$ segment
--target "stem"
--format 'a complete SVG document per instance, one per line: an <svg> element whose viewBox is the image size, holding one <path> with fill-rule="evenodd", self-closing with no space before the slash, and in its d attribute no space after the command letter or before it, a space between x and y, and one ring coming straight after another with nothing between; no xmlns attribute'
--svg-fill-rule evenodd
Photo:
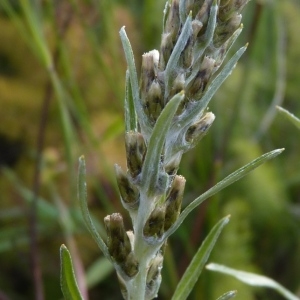
<svg viewBox="0 0 300 300"><path fill-rule="evenodd" d="M133 246L135 255L139 263L139 271L137 275L128 282L127 287L128 296L127 299L130 300L142 300L147 299L146 291L147 277L149 267L151 260L157 252L161 246L161 243L152 245L145 241L143 234L143 230L145 223L151 212L153 199L149 199L146 195L146 192L144 191L141 196L141 202L144 204L139 207L137 216L133 220L132 218L135 237L134 244Z"/></svg>
<svg viewBox="0 0 300 300"><path fill-rule="evenodd" d="M141 300L145 299L146 283L147 273L147 269L148 261L144 260L140 260L139 268L139 272L135 278L134 279L133 278L131 283L128 287L128 300Z"/></svg>

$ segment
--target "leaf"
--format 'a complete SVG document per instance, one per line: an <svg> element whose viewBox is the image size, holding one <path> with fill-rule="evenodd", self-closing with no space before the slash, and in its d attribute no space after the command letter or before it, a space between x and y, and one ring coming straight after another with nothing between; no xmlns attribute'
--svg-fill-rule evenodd
<svg viewBox="0 0 300 300"><path fill-rule="evenodd" d="M175 70L178 69L178 63L180 56L186 45L189 39L193 33L192 28L192 15L190 14L186 20L179 37L175 45L167 64L165 71L165 101L167 101L171 87L170 87L172 79L172 75L173 75Z"/></svg>
<svg viewBox="0 0 300 300"><path fill-rule="evenodd" d="M297 296L293 294L281 285L272 279L269 278L265 276L259 275L252 273L238 270L234 269L221 265L213 263L206 265L206 269L218 272L232 276L241 281L251 286L264 287L270 288L275 290L287 299L292 300L300 300Z"/></svg>
<svg viewBox="0 0 300 300"><path fill-rule="evenodd" d="M227 300L235 297L237 293L237 291L230 291L226 293L219 297L217 300Z"/></svg>
<svg viewBox="0 0 300 300"><path fill-rule="evenodd" d="M192 80L196 77L199 70L202 59L201 60L199 59L203 54L207 48L212 42L212 41L216 27L217 16L218 10L218 6L216 1L215 0L211 7L207 26L205 33L205 39L204 43L202 43L196 44L197 50L196 48L196 52L194 55L194 61L196 62L197 66L197 67L193 66L193 71L187 80L185 84L186 86L190 84Z"/></svg>
<svg viewBox="0 0 300 300"><path fill-rule="evenodd" d="M210 197L243 177L262 164L267 161L275 157L284 151L284 149L278 149L267 153L257 158L251 162L232 173L207 191L197 198L186 207L180 215L176 222L173 225L164 235L163 238L164 239L168 238L172 233L174 233L188 215L192 210L198 206L203 202Z"/></svg>
<svg viewBox="0 0 300 300"><path fill-rule="evenodd" d="M247 48L247 45L238 50L228 62L216 77L211 83L209 87L205 93L199 101L197 101L190 113L184 114L181 120L180 119L180 124L176 124L173 126L179 126L183 127L191 123L189 122L194 119L198 116L200 112L206 108L209 103L211 99L223 83L231 73L235 66L237 62Z"/></svg>
<svg viewBox="0 0 300 300"><path fill-rule="evenodd" d="M83 299L78 287L75 276L71 258L70 254L66 246L65 245L61 245L60 251L61 277L60 279L61 283L61 288L65 299L68 300L78 300Z"/></svg>
<svg viewBox="0 0 300 300"><path fill-rule="evenodd" d="M81 211L86 225L89 231L93 237L99 247L105 256L110 260L111 260L106 244L100 236L95 227L90 216L87 204L86 180L86 172L85 161L83 156L82 155L79 159L79 167L78 188L78 196L80 204Z"/></svg>
<svg viewBox="0 0 300 300"><path fill-rule="evenodd" d="M294 115L285 109L279 106L276 107L279 113L284 116L290 121L299 129L300 129L300 119L298 118Z"/></svg>
<svg viewBox="0 0 300 300"><path fill-rule="evenodd" d="M131 85L130 80L129 72L127 69L126 74L126 81L125 106L125 128L126 132L133 131L137 131L137 118L135 109Z"/></svg>
<svg viewBox="0 0 300 300"><path fill-rule="evenodd" d="M180 103L184 97L184 93L180 92L173 97L167 104L161 113L155 124L154 128L149 141L148 147L143 166L142 173L142 178L141 180L144 184L143 188L148 192L152 188L156 185L158 179L159 173L159 169L163 147L165 143L166 136L167 134L174 116Z"/></svg>
<svg viewBox="0 0 300 300"><path fill-rule="evenodd" d="M148 117L144 112L142 105L140 101L139 91L139 87L136 68L135 64L134 57L131 45L126 33L125 28L126 27L122 27L119 33L122 43L127 63L128 67L129 74L131 86L133 100L135 108L136 113L138 117L139 122L142 129L142 131L144 131L146 135L150 134L149 130L151 127Z"/></svg>
<svg viewBox="0 0 300 300"><path fill-rule="evenodd" d="M195 284L199 276L202 271L204 266L207 261L214 246L221 232L224 227L229 221L229 215L219 221L212 229L198 250L184 274L179 283L171 300L183 300L187 298Z"/></svg>

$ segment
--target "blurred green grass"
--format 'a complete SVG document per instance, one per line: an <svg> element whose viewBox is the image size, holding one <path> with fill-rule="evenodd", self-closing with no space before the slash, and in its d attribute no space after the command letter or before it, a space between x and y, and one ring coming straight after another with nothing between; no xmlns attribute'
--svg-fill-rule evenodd
<svg viewBox="0 0 300 300"><path fill-rule="evenodd" d="M113 164L117 163L125 167L125 153L123 143L123 106L125 75L125 63L118 35L119 28L124 25L133 45L137 66L143 53L159 46L164 1L107 1L78 0L46 1L25 1L22 5L17 1L1 1L0 6L0 101L0 151L2 171L0 175L1 204L0 223L0 291L12 299L34 299L34 288L29 259L30 255L28 221L32 205L35 167L40 168L39 181L37 225L38 247L46 299L58 299L62 297L59 284L59 248L62 243L71 243L75 258L87 271L90 299L120 299L115 273L101 260L102 255L84 227L76 202L77 158L82 154L86 155L90 208L102 233L102 221L106 214L123 210L119 201L113 174ZM231 213L231 222L224 232L213 253L213 261L249 271L258 271L277 280L294 292L300 289L300 237L299 216L291 211L300 205L300 187L299 132L281 117L273 115L268 127L262 131L261 123L270 107L279 84L284 84L283 106L296 115L300 115L299 89L300 75L297 63L300 59L300 44L298 36L300 5L296 0L252 1L244 11L244 31L235 48L250 42L249 49L212 102L210 109L216 114L216 121L207 137L183 160L180 172L187 180L185 203L192 199L234 170L263 153L275 148L286 148L284 154L214 197L192 214L176 234L170 239L163 271L163 282L158 299L170 299L175 286L199 245L209 230L220 217ZM190 299L214 299L229 289L239 289L238 299L281 299L269 292L247 287L230 278L204 272ZM42 132L43 150L37 148L37 136L41 127L42 105L48 97L49 101L45 128Z"/></svg>

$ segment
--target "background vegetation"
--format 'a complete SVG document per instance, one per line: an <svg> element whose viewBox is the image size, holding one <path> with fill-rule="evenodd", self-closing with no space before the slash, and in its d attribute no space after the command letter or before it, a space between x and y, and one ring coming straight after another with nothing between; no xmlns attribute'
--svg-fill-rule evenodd
<svg viewBox="0 0 300 300"><path fill-rule="evenodd" d="M88 290L90 299L121 299L112 267L105 260L84 226L76 201L77 159L82 154L86 156L90 208L98 224L99 233L103 234L103 217L112 212L124 212L119 200L113 173L113 166L116 162L125 168L125 151L123 143L123 104L126 67L118 32L124 24L134 49L137 66L143 53L159 46L164 0L132 0L128 1L94 0L26 1L0 0L0 165L0 299L62 299L59 282L59 246L66 243L77 266L78 276L83 292ZM218 242L211 260L236 268L261 273L274 278L295 293L300 290L300 148L299 131L275 113L275 105L280 105L300 116L299 90L300 72L297 66L300 56L299 30L300 26L300 4L298 0L251 0L244 12L244 30L235 47L250 43L248 50L230 77L213 100L210 109L217 117L207 137L184 159L179 173L187 178L185 204L234 170L263 153L276 148L287 148L284 153L216 196L198 209L169 241L163 272L163 282L158 299L168 299L196 250L211 227L224 215L231 214L231 221ZM227 290L238 289L237 299L281 299L269 291L250 288L233 279L206 271L202 275L190 299L214 299Z"/></svg>

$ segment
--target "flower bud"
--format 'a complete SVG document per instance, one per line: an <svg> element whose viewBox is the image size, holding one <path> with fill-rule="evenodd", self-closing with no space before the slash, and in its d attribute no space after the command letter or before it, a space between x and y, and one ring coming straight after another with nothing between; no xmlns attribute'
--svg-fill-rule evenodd
<svg viewBox="0 0 300 300"><path fill-rule="evenodd" d="M117 182L119 190L123 205L129 207L136 210L139 204L139 191L136 187L136 186L131 183L126 174L121 168L120 166L116 165L115 166L115 170Z"/></svg>
<svg viewBox="0 0 300 300"><path fill-rule="evenodd" d="M160 54L161 52L161 55L159 65L160 69L163 70L167 64L177 39L180 27L179 4L179 0L173 0L170 5L168 9L168 11L164 28L164 32L162 36L161 49Z"/></svg>
<svg viewBox="0 0 300 300"><path fill-rule="evenodd" d="M148 115L147 111L148 105L147 98L148 92L152 82L157 76L157 72L159 57L159 53L156 49L146 53L142 56L142 63L140 81L140 95L143 106L147 115Z"/></svg>
<svg viewBox="0 0 300 300"><path fill-rule="evenodd" d="M186 141L194 144L200 141L203 136L207 133L215 118L215 116L213 113L209 112L208 112L196 123L190 127L187 131L186 136Z"/></svg>
<svg viewBox="0 0 300 300"><path fill-rule="evenodd" d="M213 0L205 0L205 1L201 7L195 18L197 20L203 23L205 26L206 28L206 24L207 24L210 12L210 8L212 4Z"/></svg>
<svg viewBox="0 0 300 300"><path fill-rule="evenodd" d="M202 62L199 70L196 75L188 84L186 88L187 93L187 97L188 97L192 99L197 100L199 99L207 84L212 74L212 72L214 68L215 61L214 59L207 56L205 56Z"/></svg>
<svg viewBox="0 0 300 300"><path fill-rule="evenodd" d="M138 273L138 267L139 265L137 260L133 252L130 252L126 258L124 263L120 265L120 266L125 274L130 278L134 276Z"/></svg>
<svg viewBox="0 0 300 300"><path fill-rule="evenodd" d="M104 218L104 221L107 234L107 242L108 250L112 258L119 264L125 263L125 260L131 251L131 244L124 227L123 219L121 214L117 213L113 213L112 215L109 215Z"/></svg>
<svg viewBox="0 0 300 300"><path fill-rule="evenodd" d="M186 181L184 177L177 175L174 179L165 203L165 216L164 229L165 231L169 229L174 223L177 219L180 213L183 195Z"/></svg>
<svg viewBox="0 0 300 300"><path fill-rule="evenodd" d="M218 23L218 25L215 30L214 34L213 43L216 48L218 48L228 40L232 35L239 27L241 23L242 16L239 14L235 14L227 21Z"/></svg>
<svg viewBox="0 0 300 300"><path fill-rule="evenodd" d="M220 7L218 17L219 20L223 22L229 20L233 15L234 14L239 14L247 3L248 3L249 0L221 0L220 3Z"/></svg>
<svg viewBox="0 0 300 300"><path fill-rule="evenodd" d="M150 263L150 266L147 275L147 285L151 280L155 280L158 276L162 267L163 259L163 257L159 252L152 260Z"/></svg>
<svg viewBox="0 0 300 300"><path fill-rule="evenodd" d="M177 171L181 160L182 154L181 152L175 155L165 164L164 169L165 167L165 171L168 175L172 175L176 174Z"/></svg>
<svg viewBox="0 0 300 300"><path fill-rule="evenodd" d="M147 285L147 295L150 299L155 298L159 288L161 281L161 272L163 260L163 256L159 253L151 260L150 265L147 275L146 283Z"/></svg>
<svg viewBox="0 0 300 300"><path fill-rule="evenodd" d="M173 36L169 33L164 33L162 36L161 47L160 51L161 55L160 58L159 67L161 70L165 69L165 68L170 57L173 49L174 47L174 43L172 37Z"/></svg>
<svg viewBox="0 0 300 300"><path fill-rule="evenodd" d="M183 73L179 73L172 84L172 87L170 93L169 98L171 98L175 95L184 90L185 78L185 74Z"/></svg>
<svg viewBox="0 0 300 300"><path fill-rule="evenodd" d="M169 33L170 33L173 39L174 42L177 37L177 35L180 28L180 24L179 7L179 0L174 0L171 2L171 6L169 10L166 22L164 29L164 32Z"/></svg>
<svg viewBox="0 0 300 300"><path fill-rule="evenodd" d="M147 220L143 230L143 233L146 238L153 237L158 238L162 236L164 229L164 221L165 211L164 207L160 206L158 206L154 208L154 209Z"/></svg>
<svg viewBox="0 0 300 300"><path fill-rule="evenodd" d="M193 19L192 24L193 36L195 40L196 38L203 27L203 23L198 20L194 20Z"/></svg>
<svg viewBox="0 0 300 300"><path fill-rule="evenodd" d="M129 171L133 179L134 178L140 174L146 151L146 147L142 134L138 132L130 131L125 134L125 145L126 149L127 165Z"/></svg>
<svg viewBox="0 0 300 300"><path fill-rule="evenodd" d="M160 84L157 80L154 80L151 84L150 88L149 89L147 97L148 109L148 114L152 122L155 123L161 112L163 108L164 104L164 100Z"/></svg>

